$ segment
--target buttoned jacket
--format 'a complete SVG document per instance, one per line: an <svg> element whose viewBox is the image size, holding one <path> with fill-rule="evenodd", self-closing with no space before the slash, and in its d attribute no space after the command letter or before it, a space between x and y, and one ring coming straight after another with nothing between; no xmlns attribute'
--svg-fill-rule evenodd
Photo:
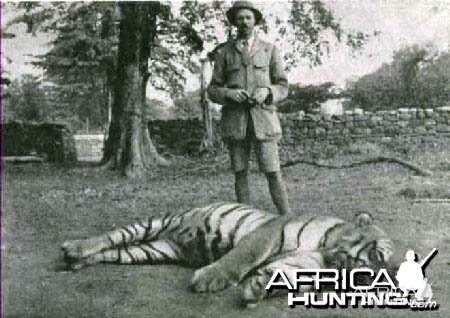
<svg viewBox="0 0 450 318"><path fill-rule="evenodd" d="M230 40L219 49L216 58L212 78L208 90L208 96L213 102L223 105L221 122L222 130L222 136L224 140L241 140L246 137L248 122L252 119L257 140L272 140L281 138L281 128L275 104L286 98L288 91L288 84L282 61L277 49L271 44L263 41L256 36L248 59L242 56L243 45L241 41ZM253 94L256 88L264 87L269 88L270 94L264 103L254 106L247 103L239 104L226 98L228 90L237 89L242 89L247 91L249 95Z"/></svg>

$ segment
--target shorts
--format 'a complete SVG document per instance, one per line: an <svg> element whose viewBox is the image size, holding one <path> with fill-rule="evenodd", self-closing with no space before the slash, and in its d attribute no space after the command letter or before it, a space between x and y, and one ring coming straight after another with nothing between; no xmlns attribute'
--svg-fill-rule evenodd
<svg viewBox="0 0 450 318"><path fill-rule="evenodd" d="M280 165L277 140L257 140L254 133L251 121L250 119L247 131L247 137L243 140L234 140L227 143L231 161L231 166L233 171L236 172L248 170L251 149L254 148L258 162L260 171L265 173L272 172L276 172L280 171Z"/></svg>

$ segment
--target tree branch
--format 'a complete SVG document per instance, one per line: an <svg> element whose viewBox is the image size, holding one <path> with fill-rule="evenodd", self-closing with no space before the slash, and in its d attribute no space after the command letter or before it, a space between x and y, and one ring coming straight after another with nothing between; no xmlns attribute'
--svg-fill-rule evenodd
<svg viewBox="0 0 450 318"><path fill-rule="evenodd" d="M297 164L302 163L319 167L327 168L332 169L343 169L355 167L360 166L367 164L379 163L382 162L397 163L406 167L420 175L425 176L431 176L432 172L428 170L422 168L411 162L401 159L394 157L390 157L379 156L370 158L348 164L341 165L325 164L314 161L310 161L302 159L297 159L285 162L280 166L283 168L289 167Z"/></svg>

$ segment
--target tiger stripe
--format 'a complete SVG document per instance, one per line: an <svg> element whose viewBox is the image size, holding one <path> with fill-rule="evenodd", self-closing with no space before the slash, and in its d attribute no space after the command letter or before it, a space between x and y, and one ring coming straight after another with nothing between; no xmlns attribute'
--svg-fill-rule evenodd
<svg viewBox="0 0 450 318"><path fill-rule="evenodd" d="M283 247L282 250L285 251L289 251L294 250L299 247L298 246L298 238L302 230L302 229L307 222L305 222L301 220L294 220L296 221L289 222L285 225L283 229L285 238L285 242Z"/></svg>
<svg viewBox="0 0 450 318"><path fill-rule="evenodd" d="M177 258L177 256L175 252L171 246L165 241L157 241L149 244L153 249L162 255L167 259L173 260Z"/></svg>
<svg viewBox="0 0 450 318"><path fill-rule="evenodd" d="M209 262L213 261L218 259L219 253L218 244L222 237L220 230L221 224L225 216L241 208L241 206L236 204L231 205L224 205L224 209L221 210L219 209L215 211L210 216L208 220L209 225L207 229L208 237L206 244L207 252L208 250L207 257Z"/></svg>
<svg viewBox="0 0 450 318"><path fill-rule="evenodd" d="M133 236L133 232L128 228L130 227L123 227L122 230L126 237L125 242L133 241L132 240Z"/></svg>
<svg viewBox="0 0 450 318"><path fill-rule="evenodd" d="M341 223L337 223L337 224L327 229L327 230L324 234L322 238L322 239L319 244L319 248L325 248L328 242L328 239L332 232L340 228L344 224L346 223L342 222Z"/></svg>
<svg viewBox="0 0 450 318"><path fill-rule="evenodd" d="M129 240L128 233L122 229L119 230L121 231L119 231L122 237L122 243L125 244L128 242L129 242Z"/></svg>
<svg viewBox="0 0 450 318"><path fill-rule="evenodd" d="M235 244L241 240L245 235L251 232L260 226L268 221L273 219L272 217L266 218L268 217L261 217L264 216L261 212L257 211L255 212L257 213L253 212L249 213L249 215L242 219L240 224L238 223L234 231L235 232L234 237L234 241L231 243Z"/></svg>
<svg viewBox="0 0 450 318"><path fill-rule="evenodd" d="M149 259L149 261L155 258L152 254L153 252L153 251L150 246L147 245L149 244L141 244L140 247L145 254L147 258L148 261Z"/></svg>
<svg viewBox="0 0 450 318"><path fill-rule="evenodd" d="M301 243L301 237L306 226L307 226L316 219L315 218L314 216L313 218L311 218L305 222L303 224L297 233L297 241L296 239L297 248L299 248Z"/></svg>
<svg viewBox="0 0 450 318"><path fill-rule="evenodd" d="M230 235L230 240L232 245L235 245L241 239L243 235L249 233L249 229L245 228L243 230L243 226L247 218L251 216L254 213L251 211L246 211L246 213L240 216L237 221L234 230Z"/></svg>
<svg viewBox="0 0 450 318"><path fill-rule="evenodd" d="M319 248L320 242L323 236L328 229L343 221L339 219L335 218L331 218L317 217L312 220L304 226L302 230L299 234L299 248L301 251L316 250Z"/></svg>

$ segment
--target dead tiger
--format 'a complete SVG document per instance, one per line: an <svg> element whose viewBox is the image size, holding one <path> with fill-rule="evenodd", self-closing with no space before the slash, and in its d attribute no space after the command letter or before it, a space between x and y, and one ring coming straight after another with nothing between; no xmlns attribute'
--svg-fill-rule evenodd
<svg viewBox="0 0 450 318"><path fill-rule="evenodd" d="M117 229L102 235L82 240L66 241L62 246L66 262L70 268L75 270L95 263L142 264L176 263L200 268L195 271L192 281L193 290L197 292L212 292L224 289L231 285L241 285L244 303L253 304L267 296L265 286L276 269L288 270L306 268L344 268L369 267L373 269L380 268L386 265L392 253L392 242L382 230L373 224L373 218L367 214L360 214L350 223L335 217L321 216L307 218L293 215L281 216L270 213L245 205L233 203L217 203L201 208L196 208L184 213L169 214L159 217L150 217L144 221Z"/></svg>

